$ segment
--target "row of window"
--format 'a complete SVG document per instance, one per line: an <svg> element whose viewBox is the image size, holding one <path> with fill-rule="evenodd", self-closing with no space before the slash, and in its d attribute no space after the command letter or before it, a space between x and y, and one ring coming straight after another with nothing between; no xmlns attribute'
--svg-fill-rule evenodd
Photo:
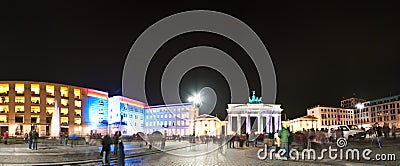
<svg viewBox="0 0 400 166"><path fill-rule="evenodd" d="M174 115L172 114L164 114L150 115L146 115L146 119L151 120L149 119L154 119L169 118L181 118L185 119L189 118L189 113L183 113L181 114Z"/></svg>
<svg viewBox="0 0 400 166"><path fill-rule="evenodd" d="M338 118L336 117L341 118L353 118L353 115L343 115L329 114L321 114L321 119L334 118Z"/></svg>
<svg viewBox="0 0 400 166"><path fill-rule="evenodd" d="M15 115L15 123L24 123L24 116L22 115ZM40 122L40 117L38 116L31 116L31 123L34 124L34 123L39 124ZM7 123L8 121L8 116L6 115L0 115L0 123ZM68 125L68 117L60 117L61 124L64 125ZM74 118L74 124L77 125L81 125L82 123L82 122L81 118ZM52 117L46 117L46 123L48 124L52 123L51 122Z"/></svg>
<svg viewBox="0 0 400 166"><path fill-rule="evenodd" d="M31 113L36 114L40 114L41 110L39 106L31 106ZM0 114L9 113L9 106L0 106ZM25 113L24 106L15 106L15 112L18 113ZM68 108L61 108L60 110L60 114L63 115L68 115L69 113L69 112ZM54 111L54 107L46 107L46 114L51 115ZM75 116L82 116L82 111L80 109L76 109L74 110Z"/></svg>
<svg viewBox="0 0 400 166"><path fill-rule="evenodd" d="M390 103L392 104L383 105L379 106L371 107L371 111L375 111L386 110L393 108L400 108L400 103Z"/></svg>
<svg viewBox="0 0 400 166"><path fill-rule="evenodd" d="M350 110L344 110L330 109L321 109L321 112L334 112L338 113L336 112L345 113L349 113L349 114L354 112Z"/></svg>
<svg viewBox="0 0 400 166"><path fill-rule="evenodd" d="M23 95L25 91L25 84L23 83L16 83L15 86L15 91L17 95ZM40 84L31 84L30 87L31 95L34 96L38 96L40 93ZM9 84L0 84L0 95L5 96L7 96L9 93L10 87L9 89ZM55 86L53 85L45 85L45 91L47 96L55 96ZM67 98L68 96L69 98L69 91L68 87L62 86L60 87L60 91L61 97ZM81 90L79 89L73 89L74 97L74 98L81 99Z"/></svg>
<svg viewBox="0 0 400 166"><path fill-rule="evenodd" d="M163 109L148 109L147 112L149 113L164 112L169 112L182 111L186 111L184 110L189 111L190 109L190 107L182 107L180 108Z"/></svg>
<svg viewBox="0 0 400 166"><path fill-rule="evenodd" d="M371 118L372 122L379 122L392 120L396 120L396 116L394 115L390 116L386 116L374 118Z"/></svg>
<svg viewBox="0 0 400 166"><path fill-rule="evenodd" d="M158 121L150 122L146 122L146 126L150 126L148 127L155 126L160 126L165 128L169 127L178 126L187 126L188 124L188 122L183 120L180 120L176 121Z"/></svg>
<svg viewBox="0 0 400 166"><path fill-rule="evenodd" d="M321 121L322 125L327 125L325 126L334 125L352 125L353 123L353 121L328 121L324 120L326 121Z"/></svg>
<svg viewBox="0 0 400 166"><path fill-rule="evenodd" d="M31 105L39 105L40 103L40 97L31 97ZM20 104L24 104L25 102L25 97L15 97L15 102L17 105ZM8 104L9 102L9 97L6 97L2 96L0 100L0 104ZM46 104L49 105L55 105L55 98L46 98ZM60 105L66 107L70 106L69 105L69 100L67 99L61 99L61 101ZM80 108L82 105L80 100L75 100L74 103L75 107L76 107Z"/></svg>

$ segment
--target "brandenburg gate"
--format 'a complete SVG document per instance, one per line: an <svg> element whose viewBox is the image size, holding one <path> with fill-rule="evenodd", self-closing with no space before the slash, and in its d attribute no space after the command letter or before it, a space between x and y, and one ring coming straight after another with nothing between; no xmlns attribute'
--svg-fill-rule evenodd
<svg viewBox="0 0 400 166"><path fill-rule="evenodd" d="M281 117L281 113L283 110L280 105L276 104L262 104L262 98L255 97L255 93L253 90L253 94L252 98L249 98L249 103L245 104L228 104L228 110L227 108L228 118L228 134L232 135L236 133L240 134L249 133L249 134L253 132L257 134L264 133L272 133L281 129L282 127Z"/></svg>

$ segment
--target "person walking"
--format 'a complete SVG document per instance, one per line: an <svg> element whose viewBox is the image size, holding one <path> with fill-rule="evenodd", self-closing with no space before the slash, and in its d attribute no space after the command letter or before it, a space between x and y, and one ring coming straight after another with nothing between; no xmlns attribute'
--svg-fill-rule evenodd
<svg viewBox="0 0 400 166"><path fill-rule="evenodd" d="M246 147L249 147L249 135L250 134L246 133L245 138L246 143Z"/></svg>
<svg viewBox="0 0 400 166"><path fill-rule="evenodd" d="M104 136L102 140L102 148L100 156L101 155L103 159L103 165L110 165L110 153L112 141L109 135L108 134Z"/></svg>
<svg viewBox="0 0 400 166"><path fill-rule="evenodd" d="M39 137L38 133L35 129L32 135L33 135L33 145L32 150L37 150L38 141L38 137Z"/></svg>
<svg viewBox="0 0 400 166"><path fill-rule="evenodd" d="M6 131L3 136L4 140L4 144L8 144L8 139L9 135L8 131Z"/></svg>
<svg viewBox="0 0 400 166"><path fill-rule="evenodd" d="M381 139L382 135L382 127L380 127L378 123L375 123L374 130L376 135L378 147L380 148L382 147L382 143Z"/></svg>
<svg viewBox="0 0 400 166"><path fill-rule="evenodd" d="M29 136L27 131L25 131L24 138L24 143L27 144L28 144L28 138Z"/></svg>
<svg viewBox="0 0 400 166"><path fill-rule="evenodd" d="M284 126L278 133L278 135L280 139L281 143L281 147L279 148L284 149L286 150L286 159L290 158L289 157L289 145L288 145L290 133Z"/></svg>

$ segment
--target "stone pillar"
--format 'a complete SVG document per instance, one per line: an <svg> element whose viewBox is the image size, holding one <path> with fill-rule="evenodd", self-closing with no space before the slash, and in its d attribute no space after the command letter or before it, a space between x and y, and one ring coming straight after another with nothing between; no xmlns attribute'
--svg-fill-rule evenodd
<svg viewBox="0 0 400 166"><path fill-rule="evenodd" d="M227 128L228 132L228 135L232 134L232 115L228 114L228 124Z"/></svg>
<svg viewBox="0 0 400 166"><path fill-rule="evenodd" d="M260 114L257 116L257 128L258 126L257 131L258 133L262 133L262 125L261 127L262 122L261 124L262 118Z"/></svg>
<svg viewBox="0 0 400 166"><path fill-rule="evenodd" d="M241 124L242 126L241 121L241 117L239 113L237 116L237 129L236 133L241 134Z"/></svg>
<svg viewBox="0 0 400 166"><path fill-rule="evenodd" d="M250 133L249 134L251 133L251 129L250 116L249 114L246 114L246 133Z"/></svg>

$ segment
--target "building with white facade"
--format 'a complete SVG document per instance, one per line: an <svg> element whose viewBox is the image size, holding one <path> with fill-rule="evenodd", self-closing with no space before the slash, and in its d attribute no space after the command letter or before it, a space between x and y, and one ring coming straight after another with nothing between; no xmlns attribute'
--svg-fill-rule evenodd
<svg viewBox="0 0 400 166"><path fill-rule="evenodd" d="M197 117L199 113L199 109L195 105L191 103L183 103L181 104L174 104L166 105L150 106L145 109L145 130L144 128L145 133L150 133L158 131L169 136L174 135L194 135L194 121Z"/></svg>
<svg viewBox="0 0 400 166"><path fill-rule="evenodd" d="M226 130L227 125L227 121L222 121L218 118L214 116L206 114L205 114L198 116L195 120L195 136L216 136L227 135L227 128Z"/></svg>
<svg viewBox="0 0 400 166"><path fill-rule="evenodd" d="M326 128L331 125L350 125L354 124L354 110L352 109L339 108L333 107L329 107L317 105L318 106L312 107L314 108L307 109L307 115L312 116L318 118L317 127L317 129Z"/></svg>
<svg viewBox="0 0 400 166"><path fill-rule="evenodd" d="M227 112L228 114L227 118L228 120L228 135L249 133L249 134L253 132L257 134L260 133L272 133L282 128L281 113L283 110L279 104L262 104L261 98L255 97L255 93L253 90L253 94L252 98L249 98L249 103L245 104L228 104Z"/></svg>
<svg viewBox="0 0 400 166"><path fill-rule="evenodd" d="M370 127L374 124L377 123L381 125L381 126L385 123L389 124L389 127L396 126L398 129L400 126L400 95L394 95L396 96L392 96L379 99L372 100L361 103L361 107L355 109L355 124L366 128Z"/></svg>
<svg viewBox="0 0 400 166"><path fill-rule="evenodd" d="M289 128L291 132L295 132L300 131L312 129L319 129L322 127L318 126L318 118L315 117L310 115L306 115L308 116L304 116L294 119L288 121L287 125Z"/></svg>

